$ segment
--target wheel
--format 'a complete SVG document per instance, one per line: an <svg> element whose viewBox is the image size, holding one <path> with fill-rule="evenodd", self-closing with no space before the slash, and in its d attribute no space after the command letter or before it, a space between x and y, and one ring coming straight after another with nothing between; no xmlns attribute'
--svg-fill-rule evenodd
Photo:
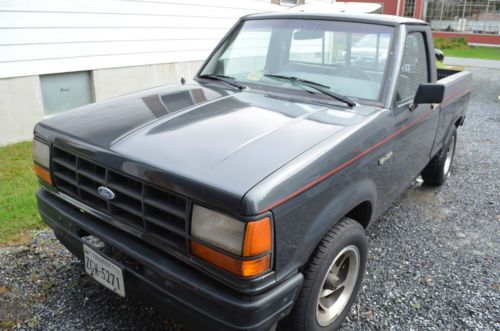
<svg viewBox="0 0 500 331"><path fill-rule="evenodd" d="M433 186L439 186L443 184L446 180L450 174L451 167L455 151L457 134L455 127L447 143L443 147L437 155L435 155L424 169L421 174L423 180L425 184Z"/></svg>
<svg viewBox="0 0 500 331"><path fill-rule="evenodd" d="M351 219L345 218L333 227L329 231L321 240L303 270L304 282L299 296L291 313L280 325L281 330L311 331L316 330L334 330L338 329L353 303L363 278L366 263L368 243L363 227L357 222Z"/></svg>

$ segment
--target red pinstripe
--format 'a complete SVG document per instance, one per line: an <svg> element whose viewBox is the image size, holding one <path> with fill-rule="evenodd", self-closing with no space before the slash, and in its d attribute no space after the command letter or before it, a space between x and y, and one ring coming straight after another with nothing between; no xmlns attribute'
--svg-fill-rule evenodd
<svg viewBox="0 0 500 331"><path fill-rule="evenodd" d="M366 155L409 128L421 121L426 117L430 115L433 110L434 109L430 109L414 120L386 137L369 148L342 164L324 174L308 183L292 193L279 200L275 202L263 209L258 212L263 213L289 200L321 182L344 168L354 162ZM444 105L459 93L465 93L461 90L447 97L441 104Z"/></svg>

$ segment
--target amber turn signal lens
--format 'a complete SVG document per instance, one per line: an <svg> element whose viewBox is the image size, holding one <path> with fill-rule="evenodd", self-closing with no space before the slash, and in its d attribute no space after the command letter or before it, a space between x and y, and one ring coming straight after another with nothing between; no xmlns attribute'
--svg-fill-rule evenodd
<svg viewBox="0 0 500 331"><path fill-rule="evenodd" d="M52 182L51 177L49 171L39 165L35 163L34 162L33 167L35 172L37 176L38 177L49 184L52 185Z"/></svg>
<svg viewBox="0 0 500 331"><path fill-rule="evenodd" d="M248 257L252 256L256 256L269 251L272 249L272 237L271 222L269 217L256 221L248 222L246 228L243 251L243 256Z"/></svg>
<svg viewBox="0 0 500 331"><path fill-rule="evenodd" d="M242 260L226 255L206 246L195 241L190 241L190 248L192 254L220 268L242 277L249 277L256 276L270 269L270 256L266 255L256 259L248 260Z"/></svg>

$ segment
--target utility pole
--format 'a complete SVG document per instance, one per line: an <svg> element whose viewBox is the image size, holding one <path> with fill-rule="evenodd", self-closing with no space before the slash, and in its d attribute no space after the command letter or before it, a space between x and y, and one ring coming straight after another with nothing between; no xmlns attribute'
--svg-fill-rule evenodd
<svg viewBox="0 0 500 331"><path fill-rule="evenodd" d="M467 0L464 0L464 5L462 14L462 18L465 18L465 14L466 10Z"/></svg>

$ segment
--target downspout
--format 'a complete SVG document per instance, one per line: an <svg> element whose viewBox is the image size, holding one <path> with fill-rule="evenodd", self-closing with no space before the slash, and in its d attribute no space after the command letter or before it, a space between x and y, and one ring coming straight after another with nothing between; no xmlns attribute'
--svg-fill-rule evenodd
<svg viewBox="0 0 500 331"><path fill-rule="evenodd" d="M402 0L397 0L397 4L396 15L399 16L400 16L400 5L401 1L404 1Z"/></svg>

